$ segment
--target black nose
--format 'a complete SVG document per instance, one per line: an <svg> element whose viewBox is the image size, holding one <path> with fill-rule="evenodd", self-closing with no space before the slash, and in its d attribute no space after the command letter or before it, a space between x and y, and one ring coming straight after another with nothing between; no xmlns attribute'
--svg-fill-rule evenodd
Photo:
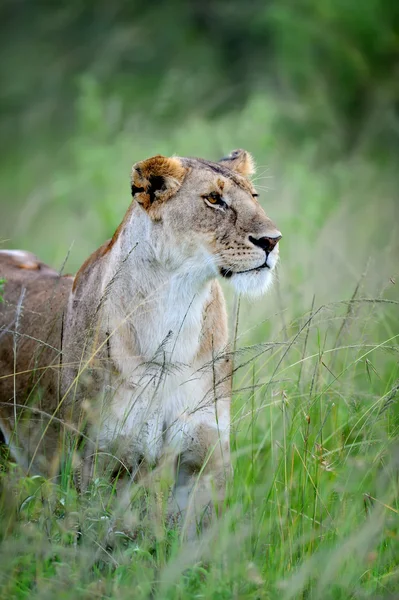
<svg viewBox="0 0 399 600"><path fill-rule="evenodd" d="M251 236L249 236L249 241L255 245L261 248L268 254L273 250L281 238L283 236L279 235L275 237L267 237L255 238Z"/></svg>

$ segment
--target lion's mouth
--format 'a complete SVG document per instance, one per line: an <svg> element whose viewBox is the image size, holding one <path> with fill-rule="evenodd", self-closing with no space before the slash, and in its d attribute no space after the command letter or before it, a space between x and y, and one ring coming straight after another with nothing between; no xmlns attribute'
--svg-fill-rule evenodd
<svg viewBox="0 0 399 600"><path fill-rule="evenodd" d="M227 279L237 274L242 274L261 270L262 269L270 269L269 265L268 267L266 260L265 263L257 267L246 270L240 271L232 271L231 269L227 269L223 267L220 268L220 273L223 277Z"/></svg>

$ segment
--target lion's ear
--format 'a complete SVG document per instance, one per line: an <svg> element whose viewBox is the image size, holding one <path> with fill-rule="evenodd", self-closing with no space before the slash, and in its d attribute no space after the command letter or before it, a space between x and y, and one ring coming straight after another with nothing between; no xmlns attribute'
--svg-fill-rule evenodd
<svg viewBox="0 0 399 600"><path fill-rule="evenodd" d="M251 154L245 150L241 149L238 149L233 151L227 156L221 159L219 163L227 167L241 175L247 177L251 175L255 172L255 165L254 160Z"/></svg>
<svg viewBox="0 0 399 600"><path fill-rule="evenodd" d="M153 157L137 163L132 167L131 178L131 189L132 195L143 208L148 211L157 205L166 201L174 195L180 187L188 170L182 164L180 159L174 157L170 158L159 155Z"/></svg>

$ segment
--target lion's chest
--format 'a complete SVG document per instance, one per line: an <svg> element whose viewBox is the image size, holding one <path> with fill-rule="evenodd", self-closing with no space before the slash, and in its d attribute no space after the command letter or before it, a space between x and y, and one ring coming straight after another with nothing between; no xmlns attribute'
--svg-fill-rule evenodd
<svg viewBox="0 0 399 600"><path fill-rule="evenodd" d="M199 411L203 414L202 404L211 380L208 372L194 359L199 352L203 315L203 309L207 296L184 301L175 295L173 302L167 303L162 297L155 303L137 311L133 319L121 323L113 322L110 326L119 333L111 338L111 356L119 374L111 380L100 433L100 443L104 446L117 443L123 445L121 453L134 463L136 457L143 457L150 463L155 463L167 446L180 451L185 446L191 424L195 422Z"/></svg>
<svg viewBox="0 0 399 600"><path fill-rule="evenodd" d="M113 447L119 445L118 451L133 465L139 458L143 458L150 464L155 464L166 449L182 453L189 444L189 432L201 412L203 418L202 403L207 394L207 376L183 369L177 374L170 374L161 379L151 376L144 375L141 384L136 387L121 386L115 391L112 401L107 406L102 423L100 441L105 447L111 443Z"/></svg>
<svg viewBox="0 0 399 600"><path fill-rule="evenodd" d="M210 285L205 286L201 291L196 291L192 285L182 285L173 281L167 285L163 284L146 296L137 296L109 307L108 324L108 329L115 332L112 340L113 356L120 364L120 370L127 379L131 376L132 369L130 363L131 355L139 356L141 360L147 362L161 359L164 361L188 365L192 364L199 349L203 324L205 308L209 302L211 291ZM123 356L127 357L127 363L123 363Z"/></svg>

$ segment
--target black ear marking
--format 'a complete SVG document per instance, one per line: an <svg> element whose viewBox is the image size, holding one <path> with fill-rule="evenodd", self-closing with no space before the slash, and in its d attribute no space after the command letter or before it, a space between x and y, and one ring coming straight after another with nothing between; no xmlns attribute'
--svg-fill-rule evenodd
<svg viewBox="0 0 399 600"><path fill-rule="evenodd" d="M239 149L232 151L229 155L222 157L219 162L225 162L230 161L233 159L237 158L241 155L243 151Z"/></svg>
<svg viewBox="0 0 399 600"><path fill-rule="evenodd" d="M141 193L145 191L143 187L139 187L132 184L131 186L131 190L132 196L133 196L138 193Z"/></svg>
<svg viewBox="0 0 399 600"><path fill-rule="evenodd" d="M138 186L133 183L131 185L131 192L133 197L137 194L145 192L148 196L150 204L152 204L156 198L156 192L162 191L166 191L166 182L164 177L159 175L151 175L148 180L149 185L148 185L147 189L141 186Z"/></svg>
<svg viewBox="0 0 399 600"><path fill-rule="evenodd" d="M166 188L165 180L163 176L156 175L152 175L149 179L150 186L148 192L151 205L152 204L156 198L155 193L158 191L164 191Z"/></svg>

